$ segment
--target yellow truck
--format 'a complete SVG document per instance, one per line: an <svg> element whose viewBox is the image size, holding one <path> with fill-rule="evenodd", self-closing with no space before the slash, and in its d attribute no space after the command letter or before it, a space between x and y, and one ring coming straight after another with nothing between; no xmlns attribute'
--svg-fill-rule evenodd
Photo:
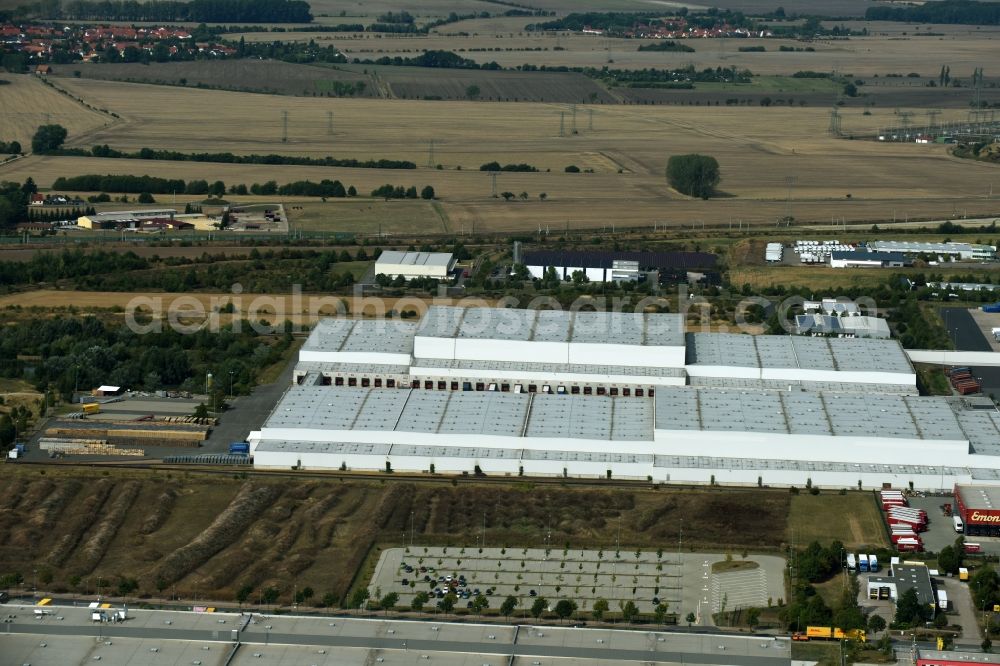
<svg viewBox="0 0 1000 666"><path fill-rule="evenodd" d="M814 626L807 626L805 634L800 632L793 635L793 640L806 641L815 639L836 640L846 639L866 642L866 634L865 630L855 629L845 631L839 628L834 627Z"/></svg>
<svg viewBox="0 0 1000 666"><path fill-rule="evenodd" d="M100 403L86 403L82 405L82 410L84 414L96 414L100 413Z"/></svg>

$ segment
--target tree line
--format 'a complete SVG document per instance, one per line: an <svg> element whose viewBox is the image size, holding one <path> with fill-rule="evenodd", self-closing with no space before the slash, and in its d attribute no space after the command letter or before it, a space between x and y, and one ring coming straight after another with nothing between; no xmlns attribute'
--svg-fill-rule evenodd
<svg viewBox="0 0 1000 666"><path fill-rule="evenodd" d="M10 154L14 155L22 153L22 146L18 141L14 140L8 142L0 141L0 154Z"/></svg>
<svg viewBox="0 0 1000 666"><path fill-rule="evenodd" d="M157 150L145 147L136 152L125 152L114 149L105 144L93 146L89 154L95 157L108 158L177 161L205 162L239 164L292 165L384 169L416 169L415 163L407 160L378 159L360 160L352 158L315 157L269 154L236 155L230 152L208 153L186 153L168 150ZM86 151L62 151L62 154L78 154L87 155Z"/></svg>
<svg viewBox="0 0 1000 666"><path fill-rule="evenodd" d="M1000 4L989 2L979 2L975 0L942 0L920 5L892 6L870 6L865 13L865 19L875 21L892 21L949 24L994 25L1000 24Z"/></svg>
<svg viewBox="0 0 1000 666"><path fill-rule="evenodd" d="M65 4L61 12L57 9L53 18L84 20L191 22L205 23L254 21L266 23L309 23L313 19L308 2L301 0L192 0L188 2L173 0L159 0L151 2L138 2L134 0L72 0ZM40 2L35 6L49 8L52 4Z"/></svg>
<svg viewBox="0 0 1000 666"><path fill-rule="evenodd" d="M390 184L386 184L375 189L371 193L371 197L377 197L387 199L418 199L418 194L416 186L405 187L403 186L394 186ZM430 200L435 198L435 192L432 186L428 185L421 190L419 195L421 199Z"/></svg>
<svg viewBox="0 0 1000 666"><path fill-rule="evenodd" d="M269 196L275 195L292 196L343 197L356 195L357 191L353 186L345 187L340 181L325 179L317 183L307 180L290 182L279 186L274 180L259 184L255 183L248 187L244 185L234 185L227 188L222 183L222 191L201 179L186 181L182 179L171 179L149 176L87 174L75 176L57 178L53 184L53 189L86 192L111 192L145 194L221 194L227 192L242 195L250 194Z"/></svg>

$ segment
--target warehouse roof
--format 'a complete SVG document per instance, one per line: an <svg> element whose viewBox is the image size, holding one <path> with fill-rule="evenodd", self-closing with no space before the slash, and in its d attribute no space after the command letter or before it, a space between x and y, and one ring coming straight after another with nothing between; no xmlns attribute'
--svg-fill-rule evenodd
<svg viewBox="0 0 1000 666"><path fill-rule="evenodd" d="M604 439L620 441L652 441L653 406L648 401L631 398L622 398L602 396L535 394L531 406L531 411L524 434L528 437L541 437L591 439Z"/></svg>
<svg viewBox="0 0 1000 666"><path fill-rule="evenodd" d="M268 428L301 428L335 430L364 430L418 432L446 434L486 434L520 436L527 413L529 397L526 393L425 391L409 389L376 389L328 386L292 386L264 425Z"/></svg>
<svg viewBox="0 0 1000 666"><path fill-rule="evenodd" d="M977 486L973 487L965 486L958 486L958 491L965 506L971 509L1000 509L1000 488L985 486Z"/></svg>
<svg viewBox="0 0 1000 666"><path fill-rule="evenodd" d="M818 337L726 334L722 333L688 333L687 338L687 365L771 368L788 368L913 374L912 366L898 342L889 340L824 338Z"/></svg>
<svg viewBox="0 0 1000 666"><path fill-rule="evenodd" d="M838 382L749 378L711 377L690 377L688 382L690 386L738 389L787 391L790 386L797 390L810 391L889 394L904 395L918 395L918 391L914 384L876 384L849 382Z"/></svg>
<svg viewBox="0 0 1000 666"><path fill-rule="evenodd" d="M940 242L890 241L871 241L867 245L872 251L881 253L892 252L916 252L939 253L970 252L974 250L992 251L993 247L988 245L953 242Z"/></svg>
<svg viewBox="0 0 1000 666"><path fill-rule="evenodd" d="M390 265L433 266L448 268L451 263L453 255L449 253L409 252L387 250L382 252L376 261L376 269L381 266Z"/></svg>
<svg viewBox="0 0 1000 666"><path fill-rule="evenodd" d="M923 649L918 649L918 659L936 662L967 662L971 664L1000 664L1000 656L992 654L974 652L958 651L942 651Z"/></svg>
<svg viewBox="0 0 1000 666"><path fill-rule="evenodd" d="M902 253L896 252L870 252L862 250L856 250L854 251L835 251L831 253L831 259L837 260L860 261L899 262L905 262L906 258Z"/></svg>
<svg viewBox="0 0 1000 666"><path fill-rule="evenodd" d="M688 387L660 387L656 393L656 430L687 430L881 437L960 441L968 440L953 409L943 399L908 396L871 394L748 391L713 389L695 389ZM1000 437L1000 430L994 429L994 438Z"/></svg>
<svg viewBox="0 0 1000 666"><path fill-rule="evenodd" d="M556 266L578 268L612 268L615 261L636 261L642 270L661 269L709 269L715 267L718 258L715 254L700 252L595 251L591 250L575 251L562 251L542 250L524 253L524 264L528 266Z"/></svg>
<svg viewBox="0 0 1000 666"><path fill-rule="evenodd" d="M880 474L900 474L938 476L964 473L965 468L898 464L853 463L826 461L808 461L777 459L747 458L725 458L701 456L669 455L655 455L654 466L661 467L731 470L760 470L821 471Z"/></svg>
<svg viewBox="0 0 1000 666"><path fill-rule="evenodd" d="M516 372L528 374L538 374L542 373L553 374L622 375L639 378L646 377L682 377L687 373L681 368L668 368L644 366L591 365L585 364L549 363L487 360L488 361L452 359L425 359L415 358L413 362L413 369L426 370L442 369ZM415 370L413 374L421 374Z"/></svg>
<svg viewBox="0 0 1000 666"><path fill-rule="evenodd" d="M430 337L507 340L512 341L561 342L654 346L683 346L683 317L678 314L659 314L614 312L525 310L506 308L465 308L450 306L431 306L421 321L416 335Z"/></svg>
<svg viewBox="0 0 1000 666"><path fill-rule="evenodd" d="M341 318L326 318L319 321L302 347L303 351L396 353L405 354L412 352L413 346L413 338L417 329L417 323L386 319L360 320Z"/></svg>

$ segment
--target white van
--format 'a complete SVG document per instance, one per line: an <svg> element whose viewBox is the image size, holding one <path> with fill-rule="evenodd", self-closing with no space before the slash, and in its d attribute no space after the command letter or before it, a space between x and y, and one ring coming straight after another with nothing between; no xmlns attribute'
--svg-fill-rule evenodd
<svg viewBox="0 0 1000 666"><path fill-rule="evenodd" d="M954 528L956 533L964 533L964 525L962 520L960 516L954 515L953 520Z"/></svg>

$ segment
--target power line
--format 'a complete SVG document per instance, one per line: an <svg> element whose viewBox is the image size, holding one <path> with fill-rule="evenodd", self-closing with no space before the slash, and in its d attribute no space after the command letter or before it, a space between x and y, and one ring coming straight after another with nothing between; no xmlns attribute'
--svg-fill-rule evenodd
<svg viewBox="0 0 1000 666"><path fill-rule="evenodd" d="M576 104L571 105L572 117L572 134L577 135L576 116Z"/></svg>

